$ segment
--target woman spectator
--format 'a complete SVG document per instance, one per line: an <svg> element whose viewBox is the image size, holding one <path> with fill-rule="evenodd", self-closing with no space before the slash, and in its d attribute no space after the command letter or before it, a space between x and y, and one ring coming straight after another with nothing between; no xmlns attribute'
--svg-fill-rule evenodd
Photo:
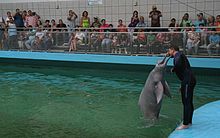
<svg viewBox="0 0 220 138"><path fill-rule="evenodd" d="M30 9L28 12L28 15L26 17L26 26L29 27L36 27L37 23L37 19L34 13L34 11L33 13Z"/></svg>
<svg viewBox="0 0 220 138"><path fill-rule="evenodd" d="M85 28L89 28L90 26L90 18L88 16L88 12L86 11L85 10L82 14L82 16L80 22L80 27Z"/></svg>
<svg viewBox="0 0 220 138"><path fill-rule="evenodd" d="M187 13L186 12L182 18L182 20L180 24L180 27L187 27L187 23L190 27L192 26L192 22L193 21L189 20L189 14ZM186 28L182 28L181 31L184 31L185 29Z"/></svg>
<svg viewBox="0 0 220 138"><path fill-rule="evenodd" d="M99 27L103 29L100 29L100 32L104 32L108 31L107 28L109 28L109 24L106 23L106 19L104 17L101 21L101 26Z"/></svg>
<svg viewBox="0 0 220 138"><path fill-rule="evenodd" d="M27 27L27 21L26 23L27 19L26 20L27 16L27 11L25 9L22 13L22 17L24 24L25 27Z"/></svg>
<svg viewBox="0 0 220 138"><path fill-rule="evenodd" d="M131 21L129 25L127 26L130 27L136 27L137 23L138 25L139 20L138 11L135 10L133 13L133 16L131 17Z"/></svg>
<svg viewBox="0 0 220 138"><path fill-rule="evenodd" d="M38 27L42 28L43 26L42 22L40 21L42 20L37 20L36 28L37 27Z"/></svg>
<svg viewBox="0 0 220 138"><path fill-rule="evenodd" d="M207 23L208 21L208 27L212 27L215 26L215 17L213 16L209 16L208 19Z"/></svg>

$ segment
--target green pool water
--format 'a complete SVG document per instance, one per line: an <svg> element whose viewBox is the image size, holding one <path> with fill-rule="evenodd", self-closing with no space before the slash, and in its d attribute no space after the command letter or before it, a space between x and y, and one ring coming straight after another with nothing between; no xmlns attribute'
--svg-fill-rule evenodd
<svg viewBox="0 0 220 138"><path fill-rule="evenodd" d="M172 90L172 99L164 97L161 113L161 117L155 125L146 128L137 104L138 98L150 70L149 68L142 72L134 72L114 70L106 70L74 68L48 67L17 66L1 65L0 70L0 137L21 138L45 137L62 138L76 138L80 137L93 138L106 138L110 137L123 138L166 138L181 121L182 111L182 106L179 91L178 93L179 82L174 74L167 74L166 78ZM195 90L194 101L195 107L197 108L209 102L220 99L220 84L218 75L210 76L203 75L197 75L197 85Z"/></svg>

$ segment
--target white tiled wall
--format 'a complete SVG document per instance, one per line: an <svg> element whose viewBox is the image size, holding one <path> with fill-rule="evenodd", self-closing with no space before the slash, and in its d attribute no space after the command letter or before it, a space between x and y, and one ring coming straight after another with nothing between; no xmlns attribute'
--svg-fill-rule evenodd
<svg viewBox="0 0 220 138"><path fill-rule="evenodd" d="M162 12L163 16L161 22L162 26L168 26L170 19L174 17L179 22L185 12L189 13L192 20L196 19L196 14L200 12L204 13L206 17L210 15L216 15L220 14L220 0L103 0L103 5L88 5L88 0L53 0L16 0L6 0L11 3L8 3L4 0L0 0L0 16L6 16L6 12L10 11L14 12L17 7L23 10L31 10L37 12L41 16L42 20L49 19L53 19L53 18L57 20L61 18L65 23L67 14L69 9L73 9L78 15L80 17L83 11L86 10L89 12L89 16L93 19L92 17L97 16L101 18L106 18L108 23L112 23L113 25L117 25L118 19L123 19L127 26L128 25L133 12L135 10L139 11L139 15L145 16L145 20L150 26L150 20L148 17L148 15L151 10L152 5L157 5L158 9Z"/></svg>

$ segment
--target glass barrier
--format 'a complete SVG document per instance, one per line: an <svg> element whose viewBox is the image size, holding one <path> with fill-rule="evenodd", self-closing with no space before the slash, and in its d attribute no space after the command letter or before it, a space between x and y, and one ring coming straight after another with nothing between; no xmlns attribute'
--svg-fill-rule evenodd
<svg viewBox="0 0 220 138"><path fill-rule="evenodd" d="M54 28L56 29L48 28L9 28L5 29L2 29L0 35L0 49L3 50L33 51L61 52L78 53L88 53L111 54L136 55L153 55L164 54L171 45L177 45L185 54L193 56L219 56L220 32L210 30L206 28L198 30L194 28L127 28L127 32L117 32L117 28L109 28L105 29L97 28L84 29L76 28L74 32L70 32L65 28Z"/></svg>

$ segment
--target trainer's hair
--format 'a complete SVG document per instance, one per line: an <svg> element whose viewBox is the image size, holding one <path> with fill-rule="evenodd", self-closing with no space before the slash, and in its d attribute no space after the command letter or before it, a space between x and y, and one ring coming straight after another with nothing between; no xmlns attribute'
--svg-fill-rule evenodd
<svg viewBox="0 0 220 138"><path fill-rule="evenodd" d="M176 51L179 51L179 47L175 45L172 45L168 48L173 49Z"/></svg>

